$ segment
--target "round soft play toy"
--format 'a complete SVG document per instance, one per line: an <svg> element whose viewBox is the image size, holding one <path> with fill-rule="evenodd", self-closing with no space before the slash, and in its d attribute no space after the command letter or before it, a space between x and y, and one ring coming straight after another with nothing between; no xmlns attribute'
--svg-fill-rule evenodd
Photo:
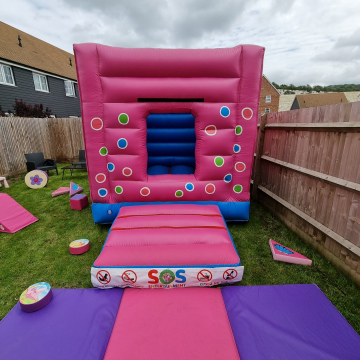
<svg viewBox="0 0 360 360"><path fill-rule="evenodd" d="M70 253L75 255L79 255L84 253L89 250L90 244L88 239L81 239L73 241L72 241L69 246Z"/></svg>
<svg viewBox="0 0 360 360"><path fill-rule="evenodd" d="M34 284L27 288L21 295L19 300L22 310L26 312L33 312L41 309L47 305L51 301L52 297L52 292L51 288L49 284L45 282L41 282Z"/></svg>
<svg viewBox="0 0 360 360"><path fill-rule="evenodd" d="M41 170L33 170L29 172L28 172L25 177L25 183L29 188L34 189L39 189L44 187L47 185L49 178L47 173Z"/></svg>

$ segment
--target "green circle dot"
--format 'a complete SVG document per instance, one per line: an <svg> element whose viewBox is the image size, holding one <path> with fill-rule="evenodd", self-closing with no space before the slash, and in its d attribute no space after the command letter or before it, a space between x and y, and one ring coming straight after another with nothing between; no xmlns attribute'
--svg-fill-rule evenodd
<svg viewBox="0 0 360 360"><path fill-rule="evenodd" d="M123 188L121 186L117 186L115 187L115 191L117 194L121 194L123 192Z"/></svg>
<svg viewBox="0 0 360 360"><path fill-rule="evenodd" d="M101 147L99 153L100 151L100 155L105 156L108 154L108 151L106 147Z"/></svg>
<svg viewBox="0 0 360 360"><path fill-rule="evenodd" d="M126 125L129 121L129 116L127 114L123 113L121 113L118 118L119 122L124 125Z"/></svg>
<svg viewBox="0 0 360 360"><path fill-rule="evenodd" d="M175 196L178 197L182 197L183 195L183 191L182 190L178 190L175 192Z"/></svg>
<svg viewBox="0 0 360 360"><path fill-rule="evenodd" d="M237 184L239 185L235 185L233 189L234 189L234 192L239 193L241 193L243 188L242 185L241 185Z"/></svg>
<svg viewBox="0 0 360 360"><path fill-rule="evenodd" d="M237 125L235 129L235 133L236 135L240 135L242 132L243 131L242 126L238 125Z"/></svg>
<svg viewBox="0 0 360 360"><path fill-rule="evenodd" d="M220 167L224 165L224 158L220 156L216 156L218 157L215 157L214 162L216 166Z"/></svg>

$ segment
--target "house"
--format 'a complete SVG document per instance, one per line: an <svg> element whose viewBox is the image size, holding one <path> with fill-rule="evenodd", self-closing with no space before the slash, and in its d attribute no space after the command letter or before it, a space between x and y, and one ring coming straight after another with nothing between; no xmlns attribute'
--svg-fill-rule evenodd
<svg viewBox="0 0 360 360"><path fill-rule="evenodd" d="M272 84L264 74L262 77L261 91L260 95L259 108L259 113L263 113L278 112L279 106L280 93L279 92Z"/></svg>
<svg viewBox="0 0 360 360"><path fill-rule="evenodd" d="M80 103L78 92L76 69L74 55L58 48L15 28L8 25L0 21L0 105L3 111L14 111L13 106L15 103L15 99L22 100L30 105L42 104L44 108L48 107L56 117L81 116Z"/></svg>
<svg viewBox="0 0 360 360"><path fill-rule="evenodd" d="M349 103L344 93L322 93L320 94L316 94L296 95L290 110L300 109L327 105L331 105L341 103Z"/></svg>

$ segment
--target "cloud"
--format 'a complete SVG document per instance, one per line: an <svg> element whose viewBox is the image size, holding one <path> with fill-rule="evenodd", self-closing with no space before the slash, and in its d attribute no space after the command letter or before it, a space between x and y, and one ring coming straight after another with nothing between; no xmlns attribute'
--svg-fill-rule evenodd
<svg viewBox="0 0 360 360"><path fill-rule="evenodd" d="M11 0L2 9L2 17L9 24L32 35L70 52L73 43L94 42L113 46L132 47L199 48L230 47L240 44L256 44L265 47L264 72L270 80L278 83L311 84L330 84L336 81L340 83L350 82L360 82L358 71L360 55L360 28L354 30L360 10L360 3L352 0L344 0L340 3L326 0L314 0L310 3L306 0L254 0L250 2L245 0L184 0L180 1L166 0L107 0L103 2L96 0Z"/></svg>

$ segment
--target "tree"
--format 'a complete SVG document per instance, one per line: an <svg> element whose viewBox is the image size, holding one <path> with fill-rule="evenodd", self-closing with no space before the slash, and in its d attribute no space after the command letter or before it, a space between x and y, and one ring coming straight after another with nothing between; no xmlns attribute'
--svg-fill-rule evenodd
<svg viewBox="0 0 360 360"><path fill-rule="evenodd" d="M43 104L36 104L33 106L29 104L26 104L22 99L20 100L15 99L15 103L13 106L15 113L14 115L20 117L28 117L41 118L48 117L53 114L52 113L51 109L47 107L44 112L43 108Z"/></svg>

